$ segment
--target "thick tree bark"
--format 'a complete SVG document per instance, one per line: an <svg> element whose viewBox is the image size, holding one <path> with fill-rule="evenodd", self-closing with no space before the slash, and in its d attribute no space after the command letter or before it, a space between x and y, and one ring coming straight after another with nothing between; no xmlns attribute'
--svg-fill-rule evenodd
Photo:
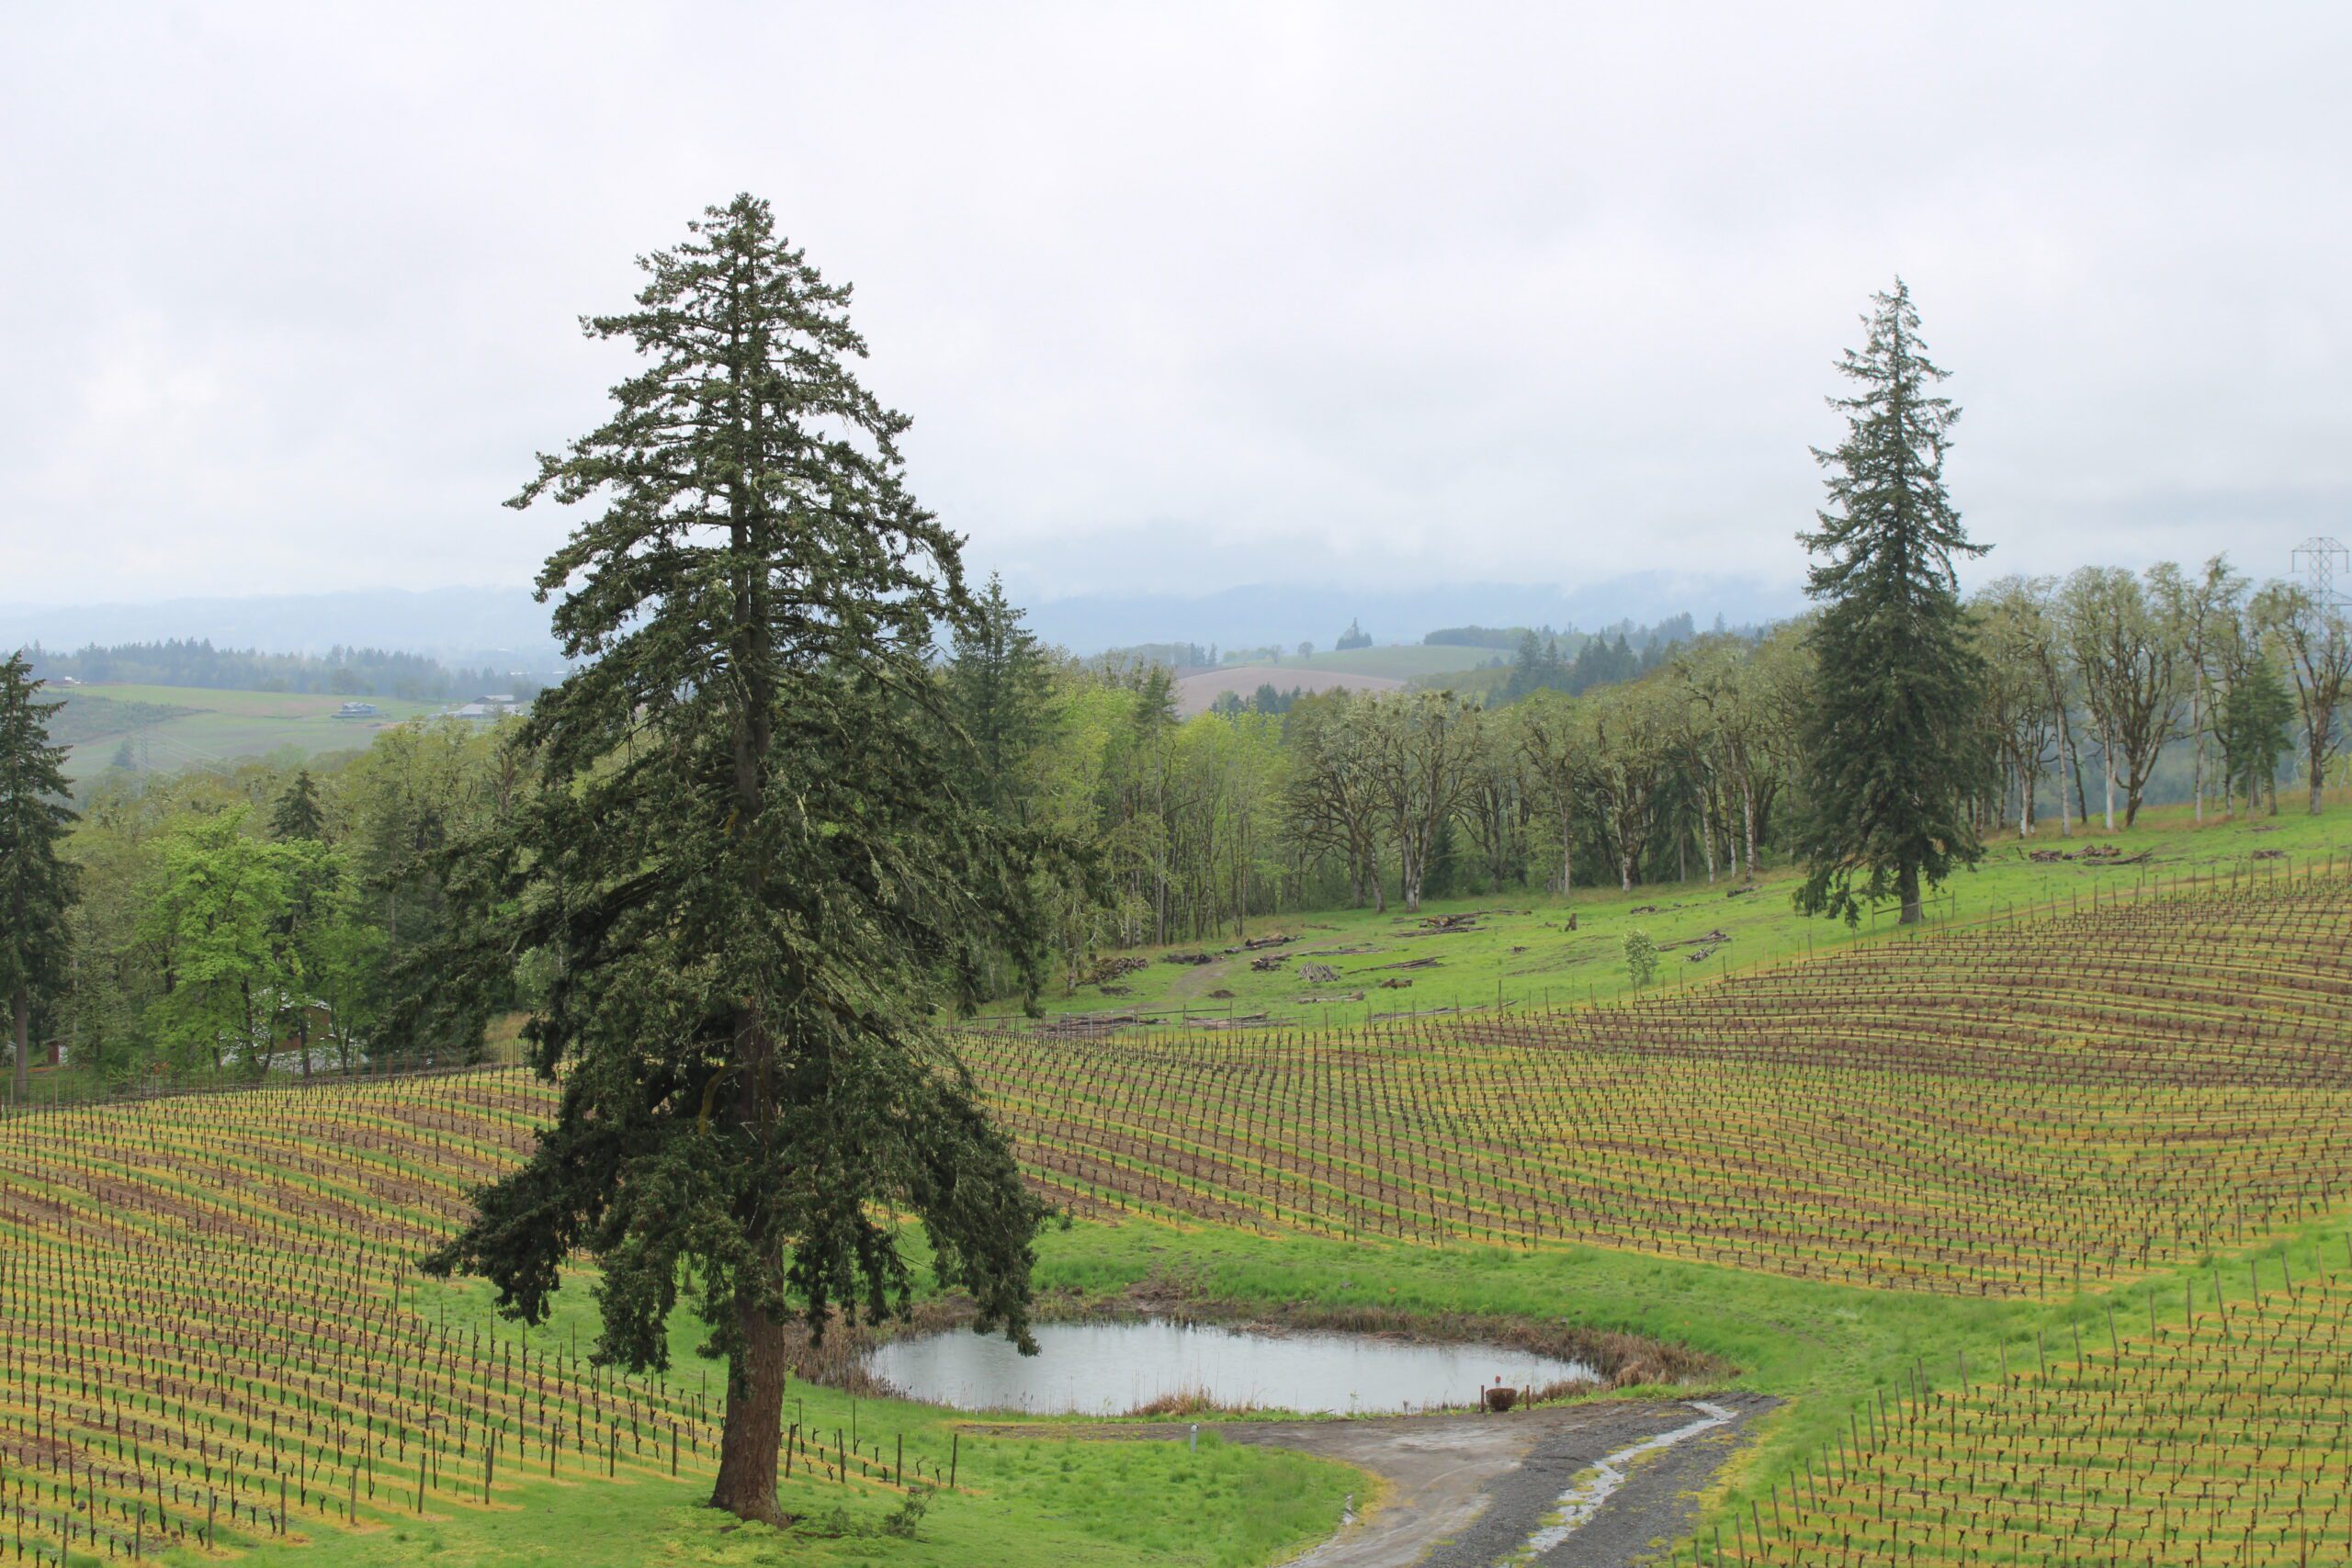
<svg viewBox="0 0 2352 1568"><path fill-rule="evenodd" d="M776 1480L782 1433L781 1411L789 1372L783 1327L758 1305L751 1292L739 1287L735 1303L736 1329L743 1341L730 1366L719 1466L711 1506L747 1520L780 1526L786 1522L777 1499Z"/></svg>
<svg viewBox="0 0 2352 1568"><path fill-rule="evenodd" d="M20 986L14 992L12 998L14 1061L13 1077L15 1100L20 1106L27 1102L29 1096L30 1045L29 1041L29 999L28 988Z"/></svg>
<svg viewBox="0 0 2352 1568"><path fill-rule="evenodd" d="M1898 870L1897 889L1901 904L1900 925L1914 925L1921 922L1923 916L1918 867L1906 863Z"/></svg>
<svg viewBox="0 0 2352 1568"><path fill-rule="evenodd" d="M2115 829L2115 809L2116 774L2113 757L2114 741L2109 731L2102 725L2101 735L2102 758L2105 795L2105 829L2111 834Z"/></svg>
<svg viewBox="0 0 2352 1568"><path fill-rule="evenodd" d="M2196 737L2193 780L2194 820L2198 826L2203 825L2206 791L2206 737L2200 687L2192 687L2191 733Z"/></svg>
<svg viewBox="0 0 2352 1568"><path fill-rule="evenodd" d="M1700 792L1700 824L1699 830L1703 851L1703 863L1707 881L1711 886L1716 880L1715 832L1712 807L1713 791L1711 786L1702 786Z"/></svg>
<svg viewBox="0 0 2352 1568"><path fill-rule="evenodd" d="M2061 837L2072 837L2073 820L2066 788L2067 774L2073 764L2073 746L2070 728L2063 704L2058 708L2060 739L2059 783L2056 793L2061 810ZM2077 769L2075 776L2080 777Z"/></svg>

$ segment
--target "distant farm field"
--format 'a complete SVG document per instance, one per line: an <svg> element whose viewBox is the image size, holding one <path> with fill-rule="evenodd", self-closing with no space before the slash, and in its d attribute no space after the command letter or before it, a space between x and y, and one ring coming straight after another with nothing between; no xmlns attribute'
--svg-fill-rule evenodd
<svg viewBox="0 0 2352 1568"><path fill-rule="evenodd" d="M1246 699L1264 684L1284 694L1294 689L1314 693L1343 688L1355 691L1399 690L1412 681L1474 671L1502 655L1491 649L1442 646L1406 645L1321 651L1304 659L1286 658L1278 662L1225 666L1186 676L1177 682L1179 712L1188 716L1206 710L1221 694L1230 692Z"/></svg>
<svg viewBox="0 0 2352 1568"><path fill-rule="evenodd" d="M75 687L68 695L72 744L65 771L76 782L96 775L121 760L127 742L130 765L140 771L169 770L292 750L305 756L365 749L383 728L434 713L445 704L368 697L379 710L374 718L352 720L333 716L347 699L339 695L246 692L130 684Z"/></svg>
<svg viewBox="0 0 2352 1568"><path fill-rule="evenodd" d="M1404 682L1393 678L1325 671L1302 664L1232 666L1186 676L1174 682L1177 712L1187 716L1207 711L1222 695L1232 694L1245 700L1266 684L1283 694L1295 689L1314 694L1339 689L1384 692L1401 689Z"/></svg>
<svg viewBox="0 0 2352 1568"><path fill-rule="evenodd" d="M1508 660L1509 653L1493 649L1453 646L1396 645L1341 650L1320 650L1306 660L1283 661L1282 668L1381 677L1401 682L1425 676L1475 669L1499 658Z"/></svg>

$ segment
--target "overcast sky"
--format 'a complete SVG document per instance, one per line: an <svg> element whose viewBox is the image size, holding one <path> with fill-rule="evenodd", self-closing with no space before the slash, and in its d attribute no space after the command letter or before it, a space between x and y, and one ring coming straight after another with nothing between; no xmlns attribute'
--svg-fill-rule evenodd
<svg viewBox="0 0 2352 1568"><path fill-rule="evenodd" d="M2352 533L2352 6L6 6L0 34L0 603L526 581L564 526L560 510L503 511L533 456L592 424L618 363L573 322L627 301L636 254L673 242L702 206L752 189L831 278L853 280L876 391L910 414L915 489L1027 596L1299 581L1387 589L1436 581L1590 581L1656 568L1788 584L1819 484L1806 447L1836 438L1830 367L1873 289L1904 274L1965 412L1948 477L1992 573L2230 553L2267 573L2309 533Z"/></svg>

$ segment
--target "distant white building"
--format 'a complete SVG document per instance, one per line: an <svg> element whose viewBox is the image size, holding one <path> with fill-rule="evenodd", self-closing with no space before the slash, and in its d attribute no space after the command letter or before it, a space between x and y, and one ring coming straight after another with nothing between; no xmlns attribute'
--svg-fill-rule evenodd
<svg viewBox="0 0 2352 1568"><path fill-rule="evenodd" d="M377 705L371 703L349 701L342 705L333 716L344 719L353 719L377 716L379 711Z"/></svg>

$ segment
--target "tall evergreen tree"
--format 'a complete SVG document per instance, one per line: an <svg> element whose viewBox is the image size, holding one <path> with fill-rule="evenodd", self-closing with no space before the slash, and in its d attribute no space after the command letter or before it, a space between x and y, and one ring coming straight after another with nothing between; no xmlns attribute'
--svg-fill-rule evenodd
<svg viewBox="0 0 2352 1568"><path fill-rule="evenodd" d="M2290 730L2296 714L2294 695L2274 660L2256 651L2230 682L2222 703L2219 734L2226 784L2244 788L2250 814L2267 791L2273 815L2277 812L2276 779L2279 760L2290 746Z"/></svg>
<svg viewBox="0 0 2352 1568"><path fill-rule="evenodd" d="M1959 409L1931 389L1947 375L1928 359L1907 288L1898 278L1893 292L1875 295L1864 348L1848 351L1837 367L1859 389L1830 403L1848 415L1849 435L1836 449L1814 453L1826 470L1829 504L1801 540L1819 558L1808 572L1808 593L1823 606L1808 637L1818 669L1802 758L1809 810L1799 835L1809 873L1794 898L1800 910L1859 920L1863 904L1895 897L1905 925L1920 920L1923 889L1982 857L1966 799L1985 782L1989 761L1976 719L1985 675L1958 592L1952 559L1984 552L1968 539L1944 487L1941 467Z"/></svg>
<svg viewBox="0 0 2352 1568"><path fill-rule="evenodd" d="M307 767L299 769L273 809L271 823L274 836L283 841L322 840L325 816L314 781Z"/></svg>
<svg viewBox="0 0 2352 1568"><path fill-rule="evenodd" d="M969 742L972 794L1000 814L1018 820L1022 813L1022 774L1028 758L1045 738L1051 683L1050 665L1034 633L1022 623L1022 612L1006 599L1000 579L992 573L986 587L976 598L972 615L956 629L945 673L952 711Z"/></svg>
<svg viewBox="0 0 2352 1568"><path fill-rule="evenodd" d="M912 1284L897 1217L922 1221L943 1283L962 1288L1026 1350L1033 1235L1046 1215L935 1026L943 1007L970 999L971 930L1030 917L1015 850L967 797L941 746L933 628L970 616L956 536L919 506L903 483L899 438L909 422L876 400L850 368L866 351L847 320L848 297L776 235L768 205L747 195L706 214L679 246L651 254L635 311L587 321L589 335L633 344L643 368L614 389L609 419L542 465L515 502L599 502L538 578L575 672L542 696L521 733L542 779L501 844L518 943L548 950L555 979L526 1034L542 1073L566 1066L559 1116L530 1162L479 1195L477 1219L427 1265L485 1273L509 1313L542 1321L566 1257L584 1248L602 1262L600 1358L643 1370L666 1364L670 1311L688 1290L730 1371L715 1506L773 1523L789 1324L905 1310Z"/></svg>
<svg viewBox="0 0 2352 1568"><path fill-rule="evenodd" d="M74 897L74 868L56 852L74 819L62 767L64 750L49 742L48 721L64 704L40 701L28 660L19 651L0 661L0 997L7 998L12 1029L15 1097L21 1103L29 1092L31 1005L37 997L58 987L64 976L68 949L66 913Z"/></svg>

